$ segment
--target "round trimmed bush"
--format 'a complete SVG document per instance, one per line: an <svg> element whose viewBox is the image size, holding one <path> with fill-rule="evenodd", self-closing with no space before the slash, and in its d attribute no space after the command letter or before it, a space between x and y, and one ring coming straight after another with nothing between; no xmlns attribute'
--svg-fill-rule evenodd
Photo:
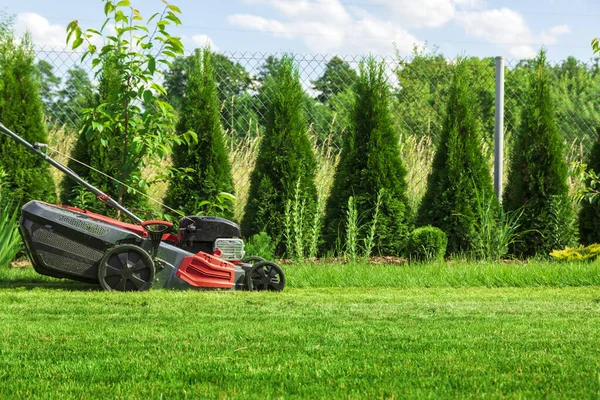
<svg viewBox="0 0 600 400"><path fill-rule="evenodd" d="M446 233L440 229L432 226L424 226L416 229L412 231L409 237L407 245L407 255L411 261L428 261L443 260L447 248L448 240Z"/></svg>

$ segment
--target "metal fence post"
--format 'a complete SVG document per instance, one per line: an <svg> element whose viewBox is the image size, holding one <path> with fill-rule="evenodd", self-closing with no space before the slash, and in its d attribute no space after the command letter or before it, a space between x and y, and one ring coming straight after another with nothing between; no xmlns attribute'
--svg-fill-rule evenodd
<svg viewBox="0 0 600 400"><path fill-rule="evenodd" d="M504 132L504 58L501 56L496 57L496 72L495 105L495 148L494 171L494 186L497 197L500 202L502 202L503 164Z"/></svg>

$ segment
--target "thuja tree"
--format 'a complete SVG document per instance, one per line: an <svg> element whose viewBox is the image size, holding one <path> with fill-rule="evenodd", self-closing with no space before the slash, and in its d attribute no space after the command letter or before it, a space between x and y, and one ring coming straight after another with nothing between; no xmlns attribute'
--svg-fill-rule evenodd
<svg viewBox="0 0 600 400"><path fill-rule="evenodd" d="M31 143L37 142L47 143L47 134L43 118L43 104L41 99L37 71L34 62L35 57L30 39L27 35L20 40L15 39L10 24L1 23L0 28L0 120L5 126L18 134ZM55 200L55 190L48 164L25 148L4 135L0 135L0 169L4 169L7 175L7 183L4 192L17 203L23 203L32 199L40 199L51 202Z"/></svg>
<svg viewBox="0 0 600 400"><path fill-rule="evenodd" d="M304 93L292 57L284 56L278 63L272 74L267 75L264 83L265 89L270 95L267 99L265 134L262 138L255 168L252 173L248 199L241 225L242 233L247 237L264 231L279 242L277 249L278 254L285 254L288 242L284 237L285 216L286 205L293 201L299 207L303 208L303 221L311 221L315 211L316 196L315 177L316 163L307 131L307 122L304 110Z"/></svg>
<svg viewBox="0 0 600 400"><path fill-rule="evenodd" d="M86 134L91 131L85 127L78 136L67 166L84 179L104 192L111 194L120 192L121 185L107 176L119 176L121 172L120 165L120 158L116 158L113 153L106 150L119 146L118 141L123 133L115 129L112 136L103 138L99 136ZM99 79L98 91L93 102L93 107L118 101L119 93L125 89L115 58L107 58L102 63L102 69ZM95 211L106 211L113 215L116 211L103 209L102 204L94 200L94 196L70 178L64 178L61 183L61 199L63 203ZM147 208L148 204L145 197L133 192L124 191L120 201L124 206L138 212ZM91 166L96 170L91 169L74 160L80 160ZM139 191L143 192L144 187L138 187ZM136 175L140 173L138 165Z"/></svg>
<svg viewBox="0 0 600 400"><path fill-rule="evenodd" d="M407 197L406 171L400 156L398 144L399 136L395 129L390 111L391 92L388 84L383 65L371 58L361 64L359 76L354 87L355 100L350 117L350 128L344 137L341 158L335 176L331 194L326 205L326 216L324 221L323 250L328 251L335 251L339 243L344 243L347 230L347 209L351 195L356 207L358 239L366 238L375 218L374 213L378 211L377 224L373 241L373 252L385 255L398 255L401 251L410 228L412 216ZM379 196L379 207L375 207Z"/></svg>
<svg viewBox="0 0 600 400"><path fill-rule="evenodd" d="M579 216L579 234L580 242L585 245L600 243L600 205L597 196L589 196L583 200ZM600 189L597 181L592 177L600 175L600 135L600 129L598 129L598 134L590 155L587 166L589 173L585 181L587 188L592 186L595 190ZM594 174L591 177L589 174Z"/></svg>
<svg viewBox="0 0 600 400"><path fill-rule="evenodd" d="M440 141L433 163L432 170L428 178L428 186L420 206L416 222L418 226L432 225L444 231L448 237L447 254L460 253L470 255L476 250L477 239L484 222L495 224L499 215L500 208L494 194L489 167L481 146L482 140L481 124L478 118L478 109L476 97L470 88L471 77L467 63L461 59L455 69L449 92L447 107L442 128ZM481 216L482 204L489 214ZM486 222L481 219L489 217Z"/></svg>
<svg viewBox="0 0 600 400"><path fill-rule="evenodd" d="M176 132L183 134L189 131L196 132L198 141L193 143L183 143L175 147L172 155L173 163L177 173L173 174L165 202L169 206L189 214L203 212L203 203L211 205L217 202L218 195L222 192L233 193L234 188L226 143L220 117L220 105L210 49L206 48L201 53L197 53L189 60L185 93L182 98L181 113ZM229 218L233 217L231 207L225 207L219 216Z"/></svg>
<svg viewBox="0 0 600 400"><path fill-rule="evenodd" d="M512 154L507 186L504 193L503 204L506 210L522 210L523 213L517 230L520 234L520 240L513 245L512 251L518 256L532 256L536 254L548 255L550 251L572 244L577 236L574 227L574 211L568 195L567 177L568 169L563 153L563 144L558 130L552 93L552 83L549 78L545 51L542 50L534 63L534 71L530 78L521 125Z"/></svg>
<svg viewBox="0 0 600 400"><path fill-rule="evenodd" d="M82 59L90 58L97 78L103 73L102 65L107 60L113 61L122 90L117 91L111 101L101 101L97 106L82 110L83 134L89 139L93 137L98 140L113 164L119 168L116 178L132 187L143 188L145 183L140 172L140 165L145 161L151 161L157 164L169 153L173 145L190 137L177 135L172 128L175 118L175 111L164 99L166 92L158 82L160 73L157 69L157 64L168 64L184 51L180 38L172 36L166 31L167 25L180 25L179 8L164 1L165 7L161 13L153 14L145 23L139 11L131 6L129 0L114 1L104 0L105 21L100 30L92 29L82 30L76 20L67 26L67 40L74 49L84 46ZM126 186L120 186L115 194L119 202L123 201L127 192ZM97 47L97 42L103 42L103 46Z"/></svg>

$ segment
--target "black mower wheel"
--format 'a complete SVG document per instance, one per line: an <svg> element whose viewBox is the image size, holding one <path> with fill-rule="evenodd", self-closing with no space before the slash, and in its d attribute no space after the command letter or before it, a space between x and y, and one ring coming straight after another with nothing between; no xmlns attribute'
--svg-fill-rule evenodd
<svg viewBox="0 0 600 400"><path fill-rule="evenodd" d="M144 291L149 290L152 285L155 275L155 268L153 260L148 253L138 246L130 244L125 244L116 246L107 251L101 260L98 271L98 276L99 282L103 289L109 291Z"/></svg>
<svg viewBox="0 0 600 400"><path fill-rule="evenodd" d="M258 256L250 256L241 260L242 263L252 265L257 263L267 261L263 258Z"/></svg>
<svg viewBox="0 0 600 400"><path fill-rule="evenodd" d="M276 263L268 261L262 261L253 265L251 269L246 274L246 285L248 290L253 290L262 291L266 290L273 291L282 291L285 286L285 276L283 270Z"/></svg>

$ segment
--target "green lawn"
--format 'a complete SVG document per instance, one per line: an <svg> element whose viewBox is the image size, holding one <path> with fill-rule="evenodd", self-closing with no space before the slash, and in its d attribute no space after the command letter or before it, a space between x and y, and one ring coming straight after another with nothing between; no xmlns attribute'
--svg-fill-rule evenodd
<svg viewBox="0 0 600 400"><path fill-rule="evenodd" d="M282 293L152 291L145 293L104 293L91 286L39 277L28 270L0 271L0 398L200 398L291 398L296 397L323 398L524 397L597 398L600 394L600 290L597 265L534 263L526 265L500 265L486 264L424 265L419 268L396 266L287 266L290 287ZM497 277L490 282L477 277L477 267ZM344 268L354 278L334 282ZM567 277L551 282L562 266Z"/></svg>

